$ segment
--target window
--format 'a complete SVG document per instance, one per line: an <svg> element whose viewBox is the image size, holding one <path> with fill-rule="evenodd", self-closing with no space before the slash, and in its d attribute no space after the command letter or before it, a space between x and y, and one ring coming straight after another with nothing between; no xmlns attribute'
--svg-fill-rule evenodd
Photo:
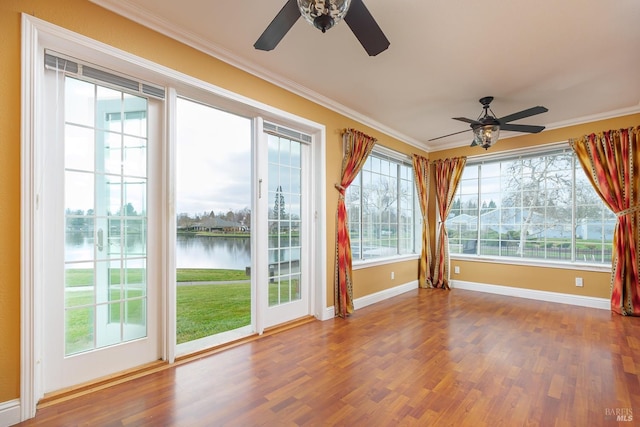
<svg viewBox="0 0 640 427"><path fill-rule="evenodd" d="M601 201L585 175L572 150L555 146L555 148L487 160L468 161L446 222L451 253L498 257L513 257L525 259L602 264L611 262L612 240L616 217Z"/></svg>
<svg viewBox="0 0 640 427"><path fill-rule="evenodd" d="M351 185L347 189L345 197L353 260L359 261L413 254L416 254L416 218L415 188L413 180L413 171L410 159L402 155L380 147L376 147Z"/></svg>

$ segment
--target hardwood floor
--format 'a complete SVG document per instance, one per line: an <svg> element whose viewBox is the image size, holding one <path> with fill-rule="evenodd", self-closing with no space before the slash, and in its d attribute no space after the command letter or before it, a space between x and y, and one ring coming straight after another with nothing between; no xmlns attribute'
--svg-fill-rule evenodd
<svg viewBox="0 0 640 427"><path fill-rule="evenodd" d="M36 418L20 424L26 426L61 425L118 426L253 426L324 425L375 426L417 425L454 426L599 426L640 424L640 319L617 316L607 311L453 289L449 290L416 290L359 310L347 320L315 321L117 385L39 409ZM619 414L633 421L615 421Z"/></svg>

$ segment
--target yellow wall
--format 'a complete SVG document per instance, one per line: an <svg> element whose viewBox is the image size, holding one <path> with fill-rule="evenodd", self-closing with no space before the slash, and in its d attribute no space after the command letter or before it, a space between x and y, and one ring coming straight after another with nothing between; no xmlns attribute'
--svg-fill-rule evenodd
<svg viewBox="0 0 640 427"><path fill-rule="evenodd" d="M610 272L604 272L584 271L579 268L573 269L525 266L474 260L466 260L454 259L451 263L451 279L465 281L563 293L592 297L609 298L610 288ZM607 130L640 125L640 113L626 116L558 129L548 130L538 134L529 134L498 141L496 145L488 150L488 154L545 144L564 141L584 135ZM429 153L431 159L449 158L459 156L477 156L486 152L480 147L464 147ZM435 218L435 200L430 200L430 218ZM575 287L575 277L582 277L584 281L584 287ZM455 274L452 268L456 265L460 267L460 274Z"/></svg>
<svg viewBox="0 0 640 427"><path fill-rule="evenodd" d="M327 213L327 305L333 306L333 291L335 232L335 215L337 199L334 183L339 181L341 162L341 129L352 127L378 139L379 144L407 153L420 152L417 149L347 118L213 58L109 12L87 1L81 0L1 0L0 6L0 133L0 242L0 403L19 397L20 329L20 81L21 12L26 13L73 31L245 96L325 125L327 130L326 169ZM387 267L375 267L355 272L354 277L356 298L387 288L415 280L415 263L402 262L395 270L396 280L376 281L376 270L383 270L382 277L390 277Z"/></svg>

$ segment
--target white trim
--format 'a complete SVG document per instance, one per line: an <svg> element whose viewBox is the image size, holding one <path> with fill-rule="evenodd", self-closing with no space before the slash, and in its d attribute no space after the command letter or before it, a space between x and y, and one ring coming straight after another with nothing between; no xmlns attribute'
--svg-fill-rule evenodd
<svg viewBox="0 0 640 427"><path fill-rule="evenodd" d="M34 122L36 117L34 93L36 92L36 68L38 49L38 30L27 17L22 15L22 26L21 103L22 107L21 138L21 303L21 319L20 323L21 345L20 396L20 419L24 420L35 416L37 399L43 394L38 387L43 383L39 380L41 373L41 364L38 362L36 336L42 336L35 322L35 315L43 309L36 299L34 276L36 268L33 255L35 250L34 229L37 206L36 189L32 174L35 162L33 158L36 127Z"/></svg>
<svg viewBox="0 0 640 427"><path fill-rule="evenodd" d="M576 262L572 263L568 262L558 262L554 261L511 257L498 257L458 254L450 254L450 261L455 260L488 263L508 265L527 266L546 268L582 271L602 272L604 273L611 272L611 264L601 264L601 265Z"/></svg>
<svg viewBox="0 0 640 427"><path fill-rule="evenodd" d="M354 310L360 309L365 307L385 300L399 295L410 291L418 288L418 279L410 282L391 288L368 295L360 298L354 299Z"/></svg>
<svg viewBox="0 0 640 427"><path fill-rule="evenodd" d="M334 305L329 307L325 307L322 311L321 315L318 320L324 321L329 320L335 317L335 309Z"/></svg>
<svg viewBox="0 0 640 427"><path fill-rule="evenodd" d="M176 233L171 231L176 230L176 209L175 205L176 195L176 183L172 178L175 173L176 144L177 136L177 126L175 114L169 114L176 111L177 95L175 88L171 87L166 91L165 110L165 135L163 139L164 147L161 154L162 158L163 194L164 217L161 226L163 235L162 243L166 245L162 255L164 264L162 283L168 283L168 287L163 287L162 291L163 301L161 305L163 333L163 357L170 363L174 363L176 358L177 314L176 304L169 303L177 301L177 293L175 272L176 262Z"/></svg>
<svg viewBox="0 0 640 427"><path fill-rule="evenodd" d="M371 155L377 155L380 157L385 157L400 163L411 166L412 164L412 158L411 154L408 154L397 151L383 145L376 143L371 151Z"/></svg>
<svg viewBox="0 0 640 427"><path fill-rule="evenodd" d="M263 117L257 116L253 123L253 134L252 163L252 205L254 210L251 215L251 230L256 230L267 229L268 225L268 205L267 186L261 174L260 164L254 158L263 158L268 156L267 151L266 134L263 130ZM257 302L268 298L268 290L256 283L258 279L257 274L251 274L251 305L252 315L257 334L262 335L265 328L265 311L258 308ZM265 239L257 238L252 238L251 251L251 267L252 271L268 271L268 257L260 256L268 251L268 243Z"/></svg>
<svg viewBox="0 0 640 427"><path fill-rule="evenodd" d="M21 420L21 412L20 403L19 399L15 399L8 401L4 402L0 402L0 427L6 427L11 426L20 422Z"/></svg>
<svg viewBox="0 0 640 427"><path fill-rule="evenodd" d="M312 200L311 204L313 234L311 251L312 269L310 276L313 284L310 296L311 311L317 319L323 320L323 309L327 303L327 236L326 231L327 221L326 166L326 128L322 127L313 137L311 171L315 185L312 189Z"/></svg>
<svg viewBox="0 0 640 427"><path fill-rule="evenodd" d="M568 120L553 123L546 126L546 130L550 130L562 128L604 120L640 113L640 103L637 105L623 108L611 111L604 112L590 115ZM576 135L577 138L583 135Z"/></svg>
<svg viewBox="0 0 640 427"><path fill-rule="evenodd" d="M594 297L577 295L538 290L527 289L521 288L464 281L453 280L449 283L452 289L461 289L495 294L551 302L606 310L610 310L611 305L609 299Z"/></svg>
<svg viewBox="0 0 640 427"><path fill-rule="evenodd" d="M416 280L401 285L358 298L354 299L354 311L365 307L394 297L418 288L418 281ZM325 307L319 320L325 321L335 317L335 310L334 305L330 307Z"/></svg>
<svg viewBox="0 0 640 427"><path fill-rule="evenodd" d="M365 260L354 260L352 265L352 269L355 270L372 267L395 263L407 261L416 260L420 258L419 254L404 254L402 255L397 255L389 257L382 257ZM416 235L420 233L416 231Z"/></svg>

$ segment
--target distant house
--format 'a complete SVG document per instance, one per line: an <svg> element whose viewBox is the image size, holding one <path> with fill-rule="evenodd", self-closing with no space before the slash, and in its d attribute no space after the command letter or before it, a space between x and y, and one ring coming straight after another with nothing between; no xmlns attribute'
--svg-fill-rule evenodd
<svg viewBox="0 0 640 427"><path fill-rule="evenodd" d="M477 216L473 216L466 214L463 214L450 218L446 221L449 229L455 229L460 232L469 231L473 231L477 230Z"/></svg>
<svg viewBox="0 0 640 427"><path fill-rule="evenodd" d="M613 241L613 233L617 219L613 218L608 220L600 221L601 220L596 221L587 219L579 220L576 229L576 238L587 240L598 240Z"/></svg>
<svg viewBox="0 0 640 427"><path fill-rule="evenodd" d="M215 217L206 217L192 224L188 227L188 231L213 232L231 232L242 231L246 229L243 225L237 222L230 221Z"/></svg>

